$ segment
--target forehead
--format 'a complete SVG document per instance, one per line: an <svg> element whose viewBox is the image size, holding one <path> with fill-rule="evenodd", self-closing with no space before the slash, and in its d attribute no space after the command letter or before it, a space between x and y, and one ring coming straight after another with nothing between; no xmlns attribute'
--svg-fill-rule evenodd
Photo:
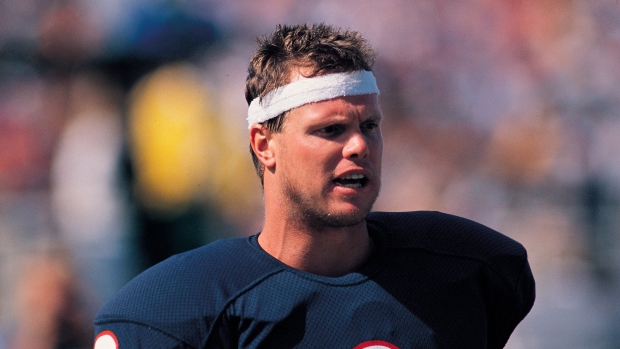
<svg viewBox="0 0 620 349"><path fill-rule="evenodd" d="M366 94L368 95L345 96L335 98L323 101L306 104L289 111L286 119L286 123L299 124L327 122L344 122L348 120L357 120L361 122L371 119L380 120L382 115L378 100L378 96L374 94Z"/></svg>

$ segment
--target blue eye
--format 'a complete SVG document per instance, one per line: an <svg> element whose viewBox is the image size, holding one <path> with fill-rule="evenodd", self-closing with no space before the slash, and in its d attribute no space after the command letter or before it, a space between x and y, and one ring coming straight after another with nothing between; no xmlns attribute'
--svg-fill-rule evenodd
<svg viewBox="0 0 620 349"><path fill-rule="evenodd" d="M329 125L319 130L322 134L331 136L336 135L342 132L344 128L342 126L338 125Z"/></svg>
<svg viewBox="0 0 620 349"><path fill-rule="evenodd" d="M379 124L377 122L373 121L371 121L364 123L362 126L362 130L366 131L370 131L374 130L379 127Z"/></svg>

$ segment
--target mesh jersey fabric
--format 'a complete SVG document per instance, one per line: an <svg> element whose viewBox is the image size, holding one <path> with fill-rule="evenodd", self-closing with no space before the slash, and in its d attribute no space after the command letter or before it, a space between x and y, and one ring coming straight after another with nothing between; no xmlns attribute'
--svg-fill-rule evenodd
<svg viewBox="0 0 620 349"><path fill-rule="evenodd" d="M149 269L130 282L100 311L95 320L96 332L111 331L118 339L119 348L352 348L365 341L380 340L399 348L503 348L514 329L532 308L535 297L535 287L526 252L521 244L485 226L463 218L438 212L419 211L402 213L373 212L367 217L367 226L377 248L364 266L355 272L336 278L318 276L288 267L263 251L257 243L257 235L245 238L224 239L173 257Z"/></svg>

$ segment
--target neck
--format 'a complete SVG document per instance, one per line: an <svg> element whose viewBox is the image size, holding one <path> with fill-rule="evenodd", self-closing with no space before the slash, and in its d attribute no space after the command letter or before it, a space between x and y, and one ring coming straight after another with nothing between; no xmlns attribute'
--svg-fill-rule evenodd
<svg viewBox="0 0 620 349"><path fill-rule="evenodd" d="M315 274L332 277L343 276L359 268L368 258L372 249L372 243L368 233L365 220L353 226L341 227L333 227L318 229L299 224L287 222L277 225L267 220L264 228L258 238L258 242L265 251L282 262L294 268Z"/></svg>

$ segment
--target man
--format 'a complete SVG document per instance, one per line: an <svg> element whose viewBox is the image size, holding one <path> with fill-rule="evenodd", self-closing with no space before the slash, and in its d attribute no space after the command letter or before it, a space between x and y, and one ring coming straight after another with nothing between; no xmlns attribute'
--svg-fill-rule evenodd
<svg viewBox="0 0 620 349"><path fill-rule="evenodd" d="M250 144L254 161L264 189L265 223L261 232L248 238L226 239L174 257L146 271L121 290L115 299L100 312L96 319L96 349L127 348L502 348L517 325L531 309L534 299L534 282L522 245L473 221L435 212L369 213L380 189L382 140L380 125L382 116L377 97L379 93L372 71L372 51L358 33L321 25L281 26L269 37L262 40L251 62L246 85Z"/></svg>

